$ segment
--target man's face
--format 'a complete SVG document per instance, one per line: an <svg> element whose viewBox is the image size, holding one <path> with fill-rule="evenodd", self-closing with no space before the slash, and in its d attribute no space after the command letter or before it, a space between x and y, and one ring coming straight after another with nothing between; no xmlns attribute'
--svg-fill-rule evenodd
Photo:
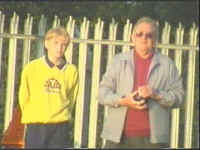
<svg viewBox="0 0 200 150"><path fill-rule="evenodd" d="M141 51L139 52L147 53L151 52L154 47L155 47L155 34L154 29L152 25L148 23L142 23L138 25L137 26L135 34L132 35L132 41L135 45L136 52L137 51Z"/></svg>
<svg viewBox="0 0 200 150"><path fill-rule="evenodd" d="M57 35L53 36L52 38L45 41L45 46L47 50L47 51L49 57L58 59L64 56L64 53L68 44L68 39L67 39L63 36L55 36Z"/></svg>

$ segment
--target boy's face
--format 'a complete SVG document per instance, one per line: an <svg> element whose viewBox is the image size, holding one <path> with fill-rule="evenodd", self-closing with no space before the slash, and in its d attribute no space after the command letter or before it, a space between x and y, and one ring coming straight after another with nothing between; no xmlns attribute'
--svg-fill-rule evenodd
<svg viewBox="0 0 200 150"><path fill-rule="evenodd" d="M48 56L49 57L53 58L58 59L64 56L64 54L68 44L68 39L67 39L63 36L56 35L52 37L52 38L45 41L45 46L47 50Z"/></svg>

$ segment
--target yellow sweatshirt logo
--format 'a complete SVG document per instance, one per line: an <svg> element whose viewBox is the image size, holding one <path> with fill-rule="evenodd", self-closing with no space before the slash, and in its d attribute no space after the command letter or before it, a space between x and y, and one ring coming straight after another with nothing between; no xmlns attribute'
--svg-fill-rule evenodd
<svg viewBox="0 0 200 150"><path fill-rule="evenodd" d="M50 79L49 79L46 81L44 87L45 85L46 91L46 92L51 93L58 93L60 91L61 87L61 85L56 79L52 78Z"/></svg>

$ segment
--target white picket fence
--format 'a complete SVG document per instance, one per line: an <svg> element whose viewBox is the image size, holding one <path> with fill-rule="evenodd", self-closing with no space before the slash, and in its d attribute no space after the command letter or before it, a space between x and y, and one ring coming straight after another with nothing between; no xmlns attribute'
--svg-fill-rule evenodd
<svg viewBox="0 0 200 150"><path fill-rule="evenodd" d="M119 33L118 23L113 20L109 25L109 29L107 32L107 38L102 38L106 31L104 30L104 21L99 18L93 29L90 28L91 22L86 18L84 18L80 26L76 24L74 19L70 16L67 22L63 25L70 34L72 41L67 50L66 55L67 60L72 64L74 60L78 60L77 66L79 71L80 81L80 88L76 105L74 131L74 147L81 148L83 143L88 140L86 143L88 148L93 148L97 147L98 139L100 139L97 130L101 126L102 122L98 123L99 115L99 107L96 97L98 93L98 88L102 73L102 59L106 60L106 64L108 64L112 58L119 50L123 52L127 50L131 46L130 39L133 24L128 19L123 28L122 40L116 40L118 31ZM186 91L185 104L182 109L184 113L181 113L181 108L173 109L172 114L171 142L170 147L173 148L180 148L180 132L184 132L184 143L182 147L187 148L192 148L192 140L199 140L193 138L193 133L199 131L193 131L194 113L195 103L200 100L195 96L195 75L197 71L195 66L197 62L197 54L199 50L198 44L198 37L199 27L192 23L190 30L186 32L182 24L177 25L175 32L172 33L170 24L166 22L161 32L161 35L159 43L157 47L163 54L168 55L173 58L178 68L181 75L183 75L183 69L187 68L185 74L187 74L185 79L186 87ZM37 27L33 25L33 17L29 13L24 21L23 33L18 33L19 29L19 17L15 12L10 20L9 32L5 32L5 16L1 11L0 13L0 79L4 79L1 75L3 63L2 57L6 51L3 49L5 41L8 41L8 60L7 69L6 90L4 126L4 131L6 130L11 119L17 91L16 88L16 76L19 76L16 71L18 64L16 66L17 56L21 52L23 56L22 67L30 61L31 54L35 51L37 51L36 57L43 55L43 37L48 28L60 25L60 20L56 15L51 25L47 24L47 19L42 15ZM180 127L180 119L184 120L184 131ZM21 39L23 41L23 45L19 50L18 44ZM91 79L87 79L87 70L90 70ZM183 59L185 52L188 57L186 64ZM34 34L31 31L38 27L38 32ZM36 48L32 46L34 41L37 41ZM94 34L92 38L88 38L91 32ZM106 57L102 55L102 51L106 51ZM75 37L77 33L80 34L78 38ZM170 38L174 37L174 43ZM103 114L106 115L106 108ZM183 41L186 36L187 41ZM76 44L78 47L75 51ZM82 126L86 125L86 129L87 130ZM74 54L78 52L78 56ZM85 123L86 119L89 123ZM187 64L187 67L182 65Z"/></svg>

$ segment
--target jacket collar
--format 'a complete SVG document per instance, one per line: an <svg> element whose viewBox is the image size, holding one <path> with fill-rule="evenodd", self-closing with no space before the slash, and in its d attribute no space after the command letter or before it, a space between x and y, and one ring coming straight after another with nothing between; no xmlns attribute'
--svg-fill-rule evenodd
<svg viewBox="0 0 200 150"><path fill-rule="evenodd" d="M125 61L131 68L133 67L134 69L135 65L133 59L134 59L133 55L134 57L134 53L135 51L133 47L132 49L124 53L124 56L123 54L121 58L120 56L120 60ZM159 65L160 65L160 60L161 62L160 57L160 53L156 50L155 49L154 54L152 59L152 63L150 65L149 71L147 77L148 79L149 77L149 76L152 70Z"/></svg>
<svg viewBox="0 0 200 150"><path fill-rule="evenodd" d="M125 60L131 63L133 63L133 56L135 51L133 47L130 51L124 53L126 54L124 55L119 59L124 60ZM159 57L160 53L156 50L155 49L154 54L152 60L152 67L154 67L156 65L160 64L160 60Z"/></svg>

